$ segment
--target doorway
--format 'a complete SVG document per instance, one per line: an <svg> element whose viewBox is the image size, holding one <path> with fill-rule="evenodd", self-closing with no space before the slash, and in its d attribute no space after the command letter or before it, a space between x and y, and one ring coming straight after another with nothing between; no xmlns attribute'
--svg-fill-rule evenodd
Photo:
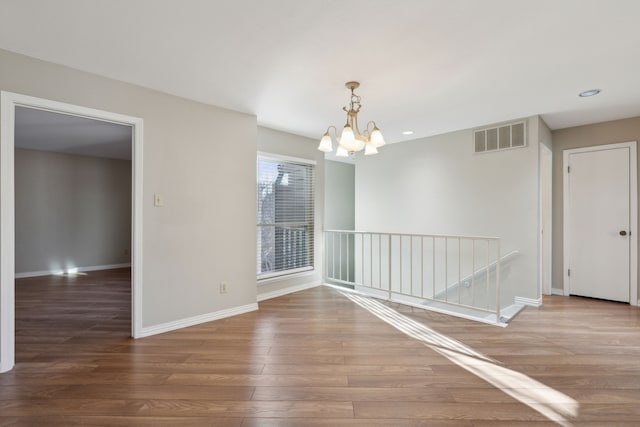
<svg viewBox="0 0 640 427"><path fill-rule="evenodd" d="M85 274L85 272L130 267L131 233L131 125L124 125L33 108L16 107L14 132L15 244L15 278L20 278L67 274Z"/></svg>
<svg viewBox="0 0 640 427"><path fill-rule="evenodd" d="M0 372L8 371L14 366L15 360L15 222L14 214L15 208L14 168L15 130L16 109L22 107L124 125L131 127L131 147L132 153L131 182L131 228L131 335L135 338L139 336L142 328L141 292L142 286L142 150L143 123L142 119L94 109L2 91L0 100L2 116L0 122Z"/></svg>
<svg viewBox="0 0 640 427"><path fill-rule="evenodd" d="M575 295L637 304L637 197L636 142L629 142L565 150L563 159L564 175L564 285L565 295Z"/></svg>

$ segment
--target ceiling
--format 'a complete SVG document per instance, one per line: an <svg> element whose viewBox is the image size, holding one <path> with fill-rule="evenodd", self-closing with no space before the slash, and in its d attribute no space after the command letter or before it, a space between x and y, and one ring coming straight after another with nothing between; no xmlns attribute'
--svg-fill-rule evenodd
<svg viewBox="0 0 640 427"><path fill-rule="evenodd" d="M128 126L70 115L22 107L16 107L15 120L15 148L57 152L86 156L130 160L132 156L132 127Z"/></svg>
<svg viewBox="0 0 640 427"><path fill-rule="evenodd" d="M339 0L58 0L54 2L35 0L0 0L0 15L6 18L0 26L0 48L214 105L256 115L261 125L319 139L329 124L343 125L348 93L343 84L349 80L360 80L362 101L361 123L374 119L390 143L539 114L554 129L640 115L640 85L637 77L640 66L640 32L637 28L640 0ZM578 92L594 88L602 89L600 96L579 99ZM404 130L414 130L413 136L402 135Z"/></svg>

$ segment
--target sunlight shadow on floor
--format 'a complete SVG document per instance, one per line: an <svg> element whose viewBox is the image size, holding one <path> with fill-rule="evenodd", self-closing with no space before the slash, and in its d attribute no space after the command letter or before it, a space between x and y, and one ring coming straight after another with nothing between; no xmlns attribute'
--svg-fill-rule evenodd
<svg viewBox="0 0 640 427"><path fill-rule="evenodd" d="M426 326L407 317L376 300L349 293L340 292L345 296L380 319L409 336L422 342L430 348L464 369L494 386L513 398L537 411L550 420L567 427L572 425L568 418L574 418L578 416L579 403L570 397L523 374L505 367L500 363L478 352L466 345L431 329Z"/></svg>

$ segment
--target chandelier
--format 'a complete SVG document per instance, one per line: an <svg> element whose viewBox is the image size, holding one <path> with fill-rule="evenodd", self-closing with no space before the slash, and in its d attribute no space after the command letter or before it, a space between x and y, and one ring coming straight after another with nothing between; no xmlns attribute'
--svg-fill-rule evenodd
<svg viewBox="0 0 640 427"><path fill-rule="evenodd" d="M330 134L332 128L338 143L336 152L336 156L341 157L347 157L351 154L363 150L365 155L378 154L377 148L383 146L385 142L381 133L373 121L368 122L366 128L362 134L358 127L358 114L361 108L361 97L355 94L354 90L360 86L359 82L351 81L344 84L351 92L350 103L342 109L347 113L346 123L339 138L337 136L337 130L335 126L330 126L324 134L318 147L319 151L328 152L333 151L332 138ZM370 124L372 127L370 131Z"/></svg>

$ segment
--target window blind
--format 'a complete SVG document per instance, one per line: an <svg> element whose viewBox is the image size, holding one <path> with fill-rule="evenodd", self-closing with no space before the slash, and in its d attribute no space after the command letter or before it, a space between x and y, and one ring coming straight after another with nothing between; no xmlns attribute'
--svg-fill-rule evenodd
<svg viewBox="0 0 640 427"><path fill-rule="evenodd" d="M257 278L261 279L313 269L314 256L314 165L286 160L258 157L257 164Z"/></svg>

